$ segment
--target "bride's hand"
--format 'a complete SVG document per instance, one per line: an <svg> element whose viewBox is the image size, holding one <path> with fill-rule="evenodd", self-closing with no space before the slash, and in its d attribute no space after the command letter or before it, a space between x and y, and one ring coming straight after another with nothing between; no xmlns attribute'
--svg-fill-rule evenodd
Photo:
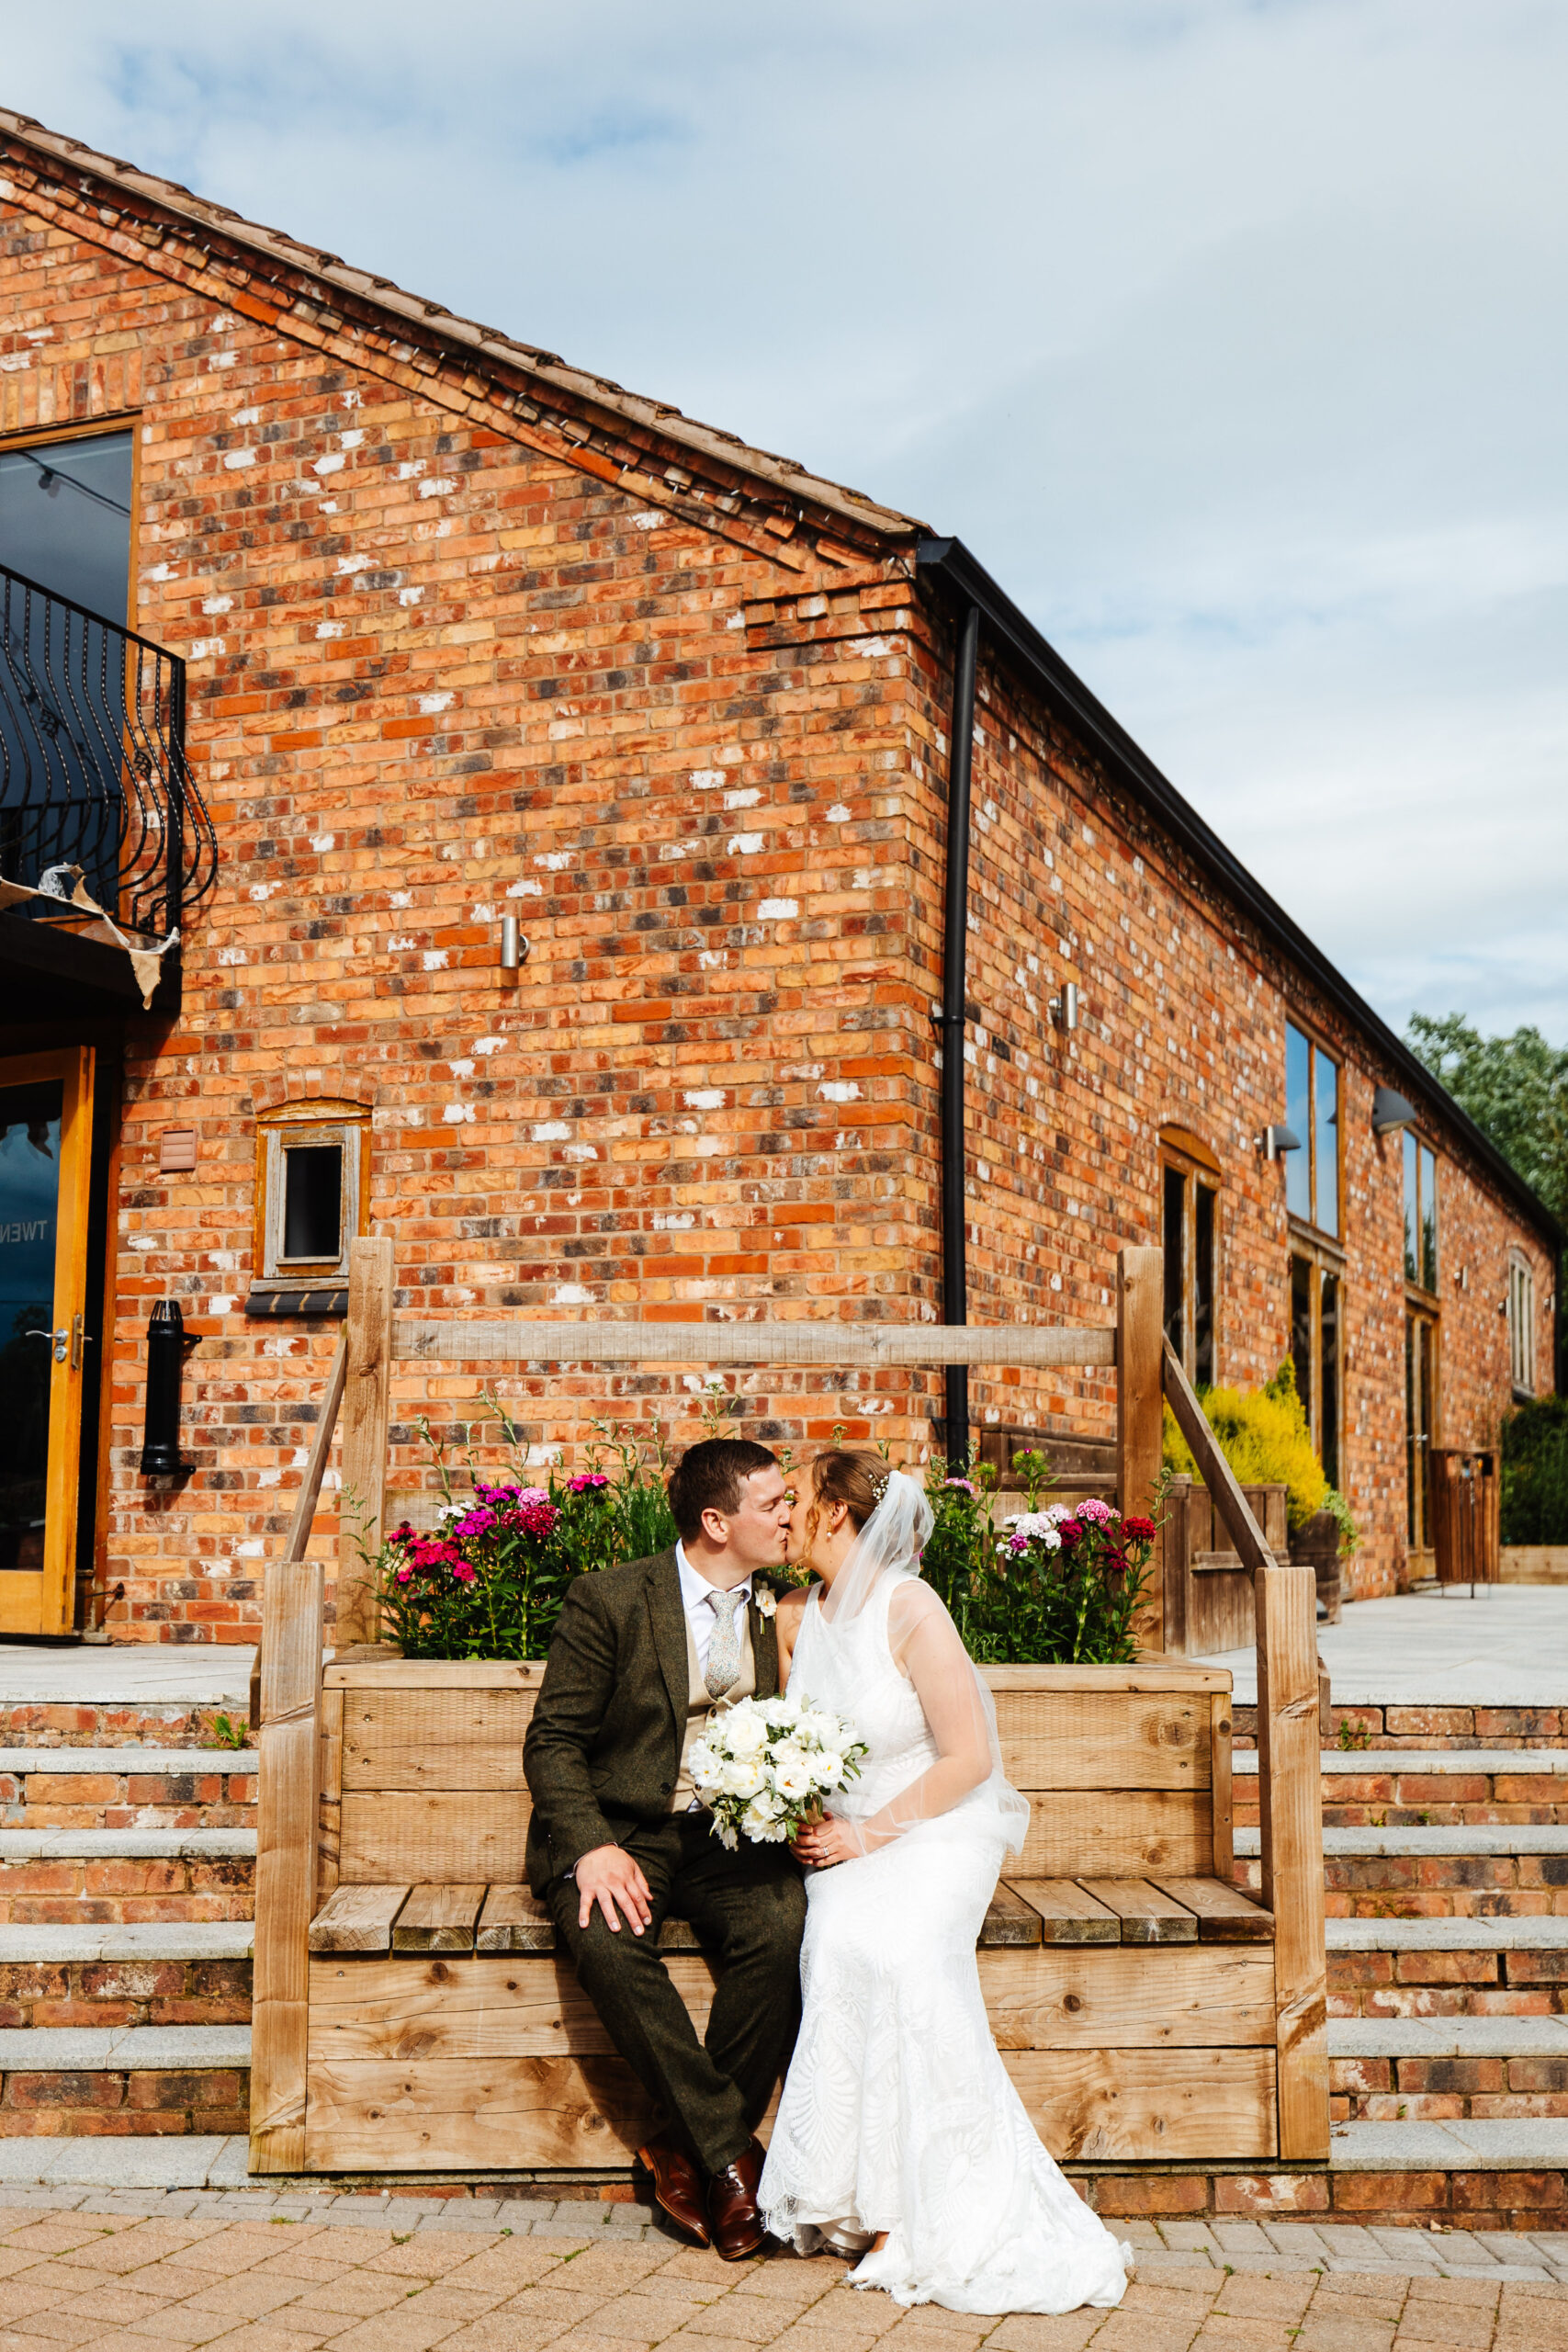
<svg viewBox="0 0 1568 2352"><path fill-rule="evenodd" d="M803 1826L790 1849L805 1866L815 1869L828 1867L862 1856L863 1849L859 1837L848 1823L829 1815Z"/></svg>

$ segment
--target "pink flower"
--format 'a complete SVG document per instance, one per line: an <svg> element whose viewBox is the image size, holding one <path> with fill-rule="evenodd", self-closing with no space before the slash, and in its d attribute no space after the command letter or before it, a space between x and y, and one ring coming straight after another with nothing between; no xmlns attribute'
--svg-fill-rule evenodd
<svg viewBox="0 0 1568 2352"><path fill-rule="evenodd" d="M1079 1518L1070 1517L1060 1521L1058 1532L1062 1543L1066 1545L1076 1543L1084 1532L1084 1525Z"/></svg>
<svg viewBox="0 0 1568 2352"><path fill-rule="evenodd" d="M600 1473L584 1473L573 1476L569 1482L569 1490L575 1494L596 1492L607 1488L609 1482L607 1476Z"/></svg>
<svg viewBox="0 0 1568 2352"><path fill-rule="evenodd" d="M1119 1516L1116 1510L1098 1498L1089 1498L1077 1508L1077 1516L1079 1521L1092 1524L1104 1525Z"/></svg>
<svg viewBox="0 0 1568 2352"><path fill-rule="evenodd" d="M945 1488L960 1489L973 1496L976 1490L972 1482L964 1477L949 1477L944 1480Z"/></svg>
<svg viewBox="0 0 1568 2352"><path fill-rule="evenodd" d="M405 1565L396 1570L396 1580L402 1584L410 1580L412 1574L412 1568Z"/></svg>
<svg viewBox="0 0 1568 2352"><path fill-rule="evenodd" d="M451 1565L451 1572L454 1579L467 1584L476 1580L477 1570L468 1563L459 1558L453 1561Z"/></svg>

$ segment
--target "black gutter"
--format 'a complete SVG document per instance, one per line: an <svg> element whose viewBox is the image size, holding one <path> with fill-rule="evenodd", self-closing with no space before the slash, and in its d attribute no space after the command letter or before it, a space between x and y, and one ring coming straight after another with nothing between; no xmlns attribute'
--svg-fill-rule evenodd
<svg viewBox="0 0 1568 2352"><path fill-rule="evenodd" d="M943 584L964 611L979 610L989 639L1119 783L1139 798L1168 833L1209 870L1241 910L1367 1035L1419 1100L1451 1128L1559 1254L1568 1244L1568 1236L1557 1219L1451 1096L1256 880L1088 688L958 539L929 537L917 542L919 571Z"/></svg>
<svg viewBox="0 0 1568 2352"><path fill-rule="evenodd" d="M942 1056L941 1099L943 1321L951 1327L966 1324L965 1086L966 957L973 733L980 614L972 602L963 612L956 651L949 741L949 779L945 854L942 1010L932 1018L941 1035ZM968 1366L949 1364L944 1371L944 1454L957 1476L967 1466L969 1441Z"/></svg>

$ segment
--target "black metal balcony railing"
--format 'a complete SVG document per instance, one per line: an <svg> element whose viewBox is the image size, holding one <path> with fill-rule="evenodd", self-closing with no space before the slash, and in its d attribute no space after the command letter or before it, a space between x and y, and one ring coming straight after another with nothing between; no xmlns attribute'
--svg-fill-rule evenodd
<svg viewBox="0 0 1568 2352"><path fill-rule="evenodd" d="M213 886L217 856L215 831L186 763L185 749L185 664L179 658L0 565L0 876L37 888L52 867L80 865L93 897L128 930L158 938L178 928Z"/></svg>

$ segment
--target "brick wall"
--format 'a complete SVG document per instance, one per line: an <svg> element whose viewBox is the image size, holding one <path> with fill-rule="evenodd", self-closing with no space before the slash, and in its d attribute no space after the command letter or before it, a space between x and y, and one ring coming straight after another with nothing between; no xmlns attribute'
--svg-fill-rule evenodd
<svg viewBox="0 0 1568 2352"><path fill-rule="evenodd" d="M136 411L140 438L137 628L190 662L190 750L220 839L220 884L187 938L180 1021L131 1025L115 1199L110 1461L101 1563L116 1639L247 1640L257 1614L256 1565L280 1544L337 1327L248 1320L256 1114L291 1100L344 1099L372 1114L372 1227L394 1236L402 1297L414 1311L604 1309L685 1321L790 1311L937 1320L941 1305L936 1071L929 1012L939 992L950 653L942 616L914 583L908 543L709 483L647 451L611 463L591 401L575 423L408 340L250 281L231 257L17 180L0 211L1 428ZM1400 1573L1403 1507L1399 1152L1370 1135L1374 1064L1060 731L987 668L976 739L971 961L971 1314L1106 1322L1118 1247L1157 1238L1157 1127L1173 1119L1205 1135L1224 1166L1221 1374L1252 1385L1285 1351L1287 1312L1282 1176L1251 1145L1282 1106L1285 1011L1309 1012L1346 1057L1349 1487L1366 1531L1359 1589L1386 1589ZM1507 1392L1499 1267L1512 1240L1543 1257L1479 1173L1445 1169L1445 1261L1472 1271L1443 1307L1447 1434L1484 1430ZM926 1446L936 1384L921 1375L733 1375L751 1425L798 1446L846 1428ZM698 1374L631 1374L500 1385L533 1445L581 1444L593 1412L691 1437ZM188 1487L153 1493L136 1474L147 1306L172 1295L204 1337L186 1374ZM976 1381L977 1417L1103 1433L1113 1408L1100 1381ZM481 1378L399 1371L400 1485L418 1477L417 1412L463 1431ZM1072 1040L1049 1026L1044 1002L1065 977L1083 987L1086 1019ZM196 1125L195 1175L159 1177L160 1131ZM498 968L498 922L519 913L533 950L520 978Z"/></svg>

